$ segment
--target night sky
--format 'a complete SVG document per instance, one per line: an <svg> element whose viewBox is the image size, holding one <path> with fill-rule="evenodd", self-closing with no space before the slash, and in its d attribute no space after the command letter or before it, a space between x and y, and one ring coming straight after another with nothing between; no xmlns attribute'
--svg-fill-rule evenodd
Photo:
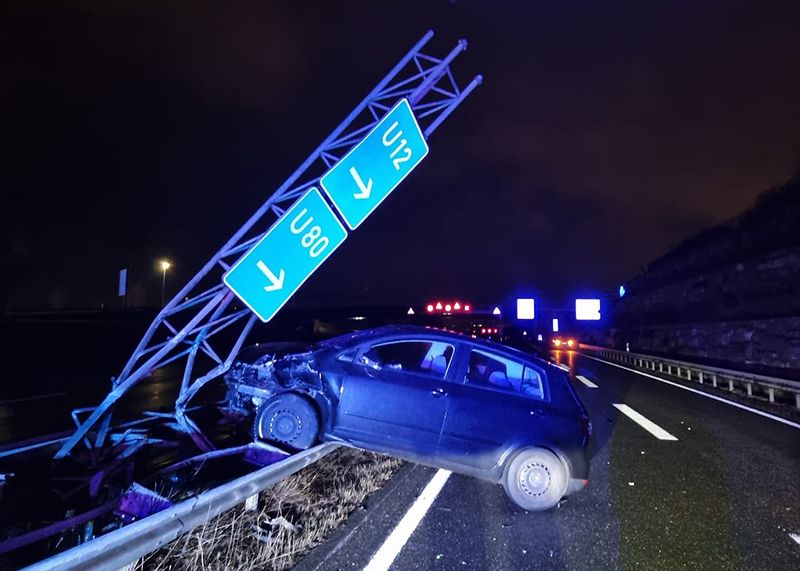
<svg viewBox="0 0 800 571"><path fill-rule="evenodd" d="M462 85L481 72L485 81L432 137L427 159L298 293L302 302L401 302L451 296L486 302L520 292L557 298L614 287L683 238L746 208L760 191L785 181L800 163L800 2L752 0L673 2L471 1L451 2L5 2L0 11L0 173L3 303L7 308L114 306L118 269L131 267L133 302L157 305L161 287L154 260L165 255L176 263L167 280L175 292L328 134L429 27L438 33L426 51L441 57L463 36L471 43L453 66Z"/></svg>

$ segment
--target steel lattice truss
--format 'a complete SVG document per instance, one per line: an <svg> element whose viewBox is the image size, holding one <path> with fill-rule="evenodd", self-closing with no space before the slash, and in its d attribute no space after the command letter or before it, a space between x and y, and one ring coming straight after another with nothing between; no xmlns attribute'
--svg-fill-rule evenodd
<svg viewBox="0 0 800 571"><path fill-rule="evenodd" d="M187 414L187 405L202 387L225 372L241 348L257 319L248 309L242 309L234 295L222 282L222 275L261 238L292 204L312 187L318 186L320 177L364 137L401 97L408 99L424 134L427 139L471 91L482 82L478 75L462 90L455 81L449 65L468 45L463 39L442 59L425 54L421 51L434 34L429 30L387 75L279 188L261 206L183 288L165 306L149 327L119 376L114 381L114 387L98 407L73 412L78 428L55 455L62 459L80 442L90 448L101 448L108 436L114 404L132 388L155 370L178 360L185 362L180 392L175 404L174 418L203 450L214 448ZM92 412L84 421L78 421L78 414ZM224 330L226 335L217 337Z"/></svg>

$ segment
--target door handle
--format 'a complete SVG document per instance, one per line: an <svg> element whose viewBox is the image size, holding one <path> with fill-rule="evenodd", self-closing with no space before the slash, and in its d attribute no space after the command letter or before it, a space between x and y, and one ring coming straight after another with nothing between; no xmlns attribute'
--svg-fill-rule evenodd
<svg viewBox="0 0 800 571"><path fill-rule="evenodd" d="M534 409L530 411L530 414L539 417L543 417L547 415L547 411L540 409Z"/></svg>
<svg viewBox="0 0 800 571"><path fill-rule="evenodd" d="M442 388L439 388L432 390L431 393L432 396L437 398L447 396L447 393Z"/></svg>

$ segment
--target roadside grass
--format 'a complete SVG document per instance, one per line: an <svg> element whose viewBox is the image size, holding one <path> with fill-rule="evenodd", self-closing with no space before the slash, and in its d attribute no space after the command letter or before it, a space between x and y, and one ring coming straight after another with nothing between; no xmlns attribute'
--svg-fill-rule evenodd
<svg viewBox="0 0 800 571"><path fill-rule="evenodd" d="M203 569L216 570L240 569L245 570L280 570L292 567L302 555L320 543L374 492L384 484L403 462L387 456L341 447L312 465L261 493L258 509L247 512L242 505L224 513L143 559L133 568L148 571Z"/></svg>

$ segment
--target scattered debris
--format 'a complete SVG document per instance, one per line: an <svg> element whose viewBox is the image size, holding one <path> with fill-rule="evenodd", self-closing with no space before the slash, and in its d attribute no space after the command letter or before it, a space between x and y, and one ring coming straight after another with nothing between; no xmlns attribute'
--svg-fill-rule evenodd
<svg viewBox="0 0 800 571"><path fill-rule="evenodd" d="M260 494L258 510L247 512L240 506L221 515L148 556L138 564L137 570L157 570L184 571L200 569L279 570L292 568L303 554L321 542L374 492L393 475L402 462L394 458L347 448L342 448Z"/></svg>
<svg viewBox="0 0 800 571"><path fill-rule="evenodd" d="M279 516L267 520L267 521L253 525L252 530L257 540L263 543L271 542L282 529L291 534L296 534L300 531L300 527L292 523L283 516Z"/></svg>

